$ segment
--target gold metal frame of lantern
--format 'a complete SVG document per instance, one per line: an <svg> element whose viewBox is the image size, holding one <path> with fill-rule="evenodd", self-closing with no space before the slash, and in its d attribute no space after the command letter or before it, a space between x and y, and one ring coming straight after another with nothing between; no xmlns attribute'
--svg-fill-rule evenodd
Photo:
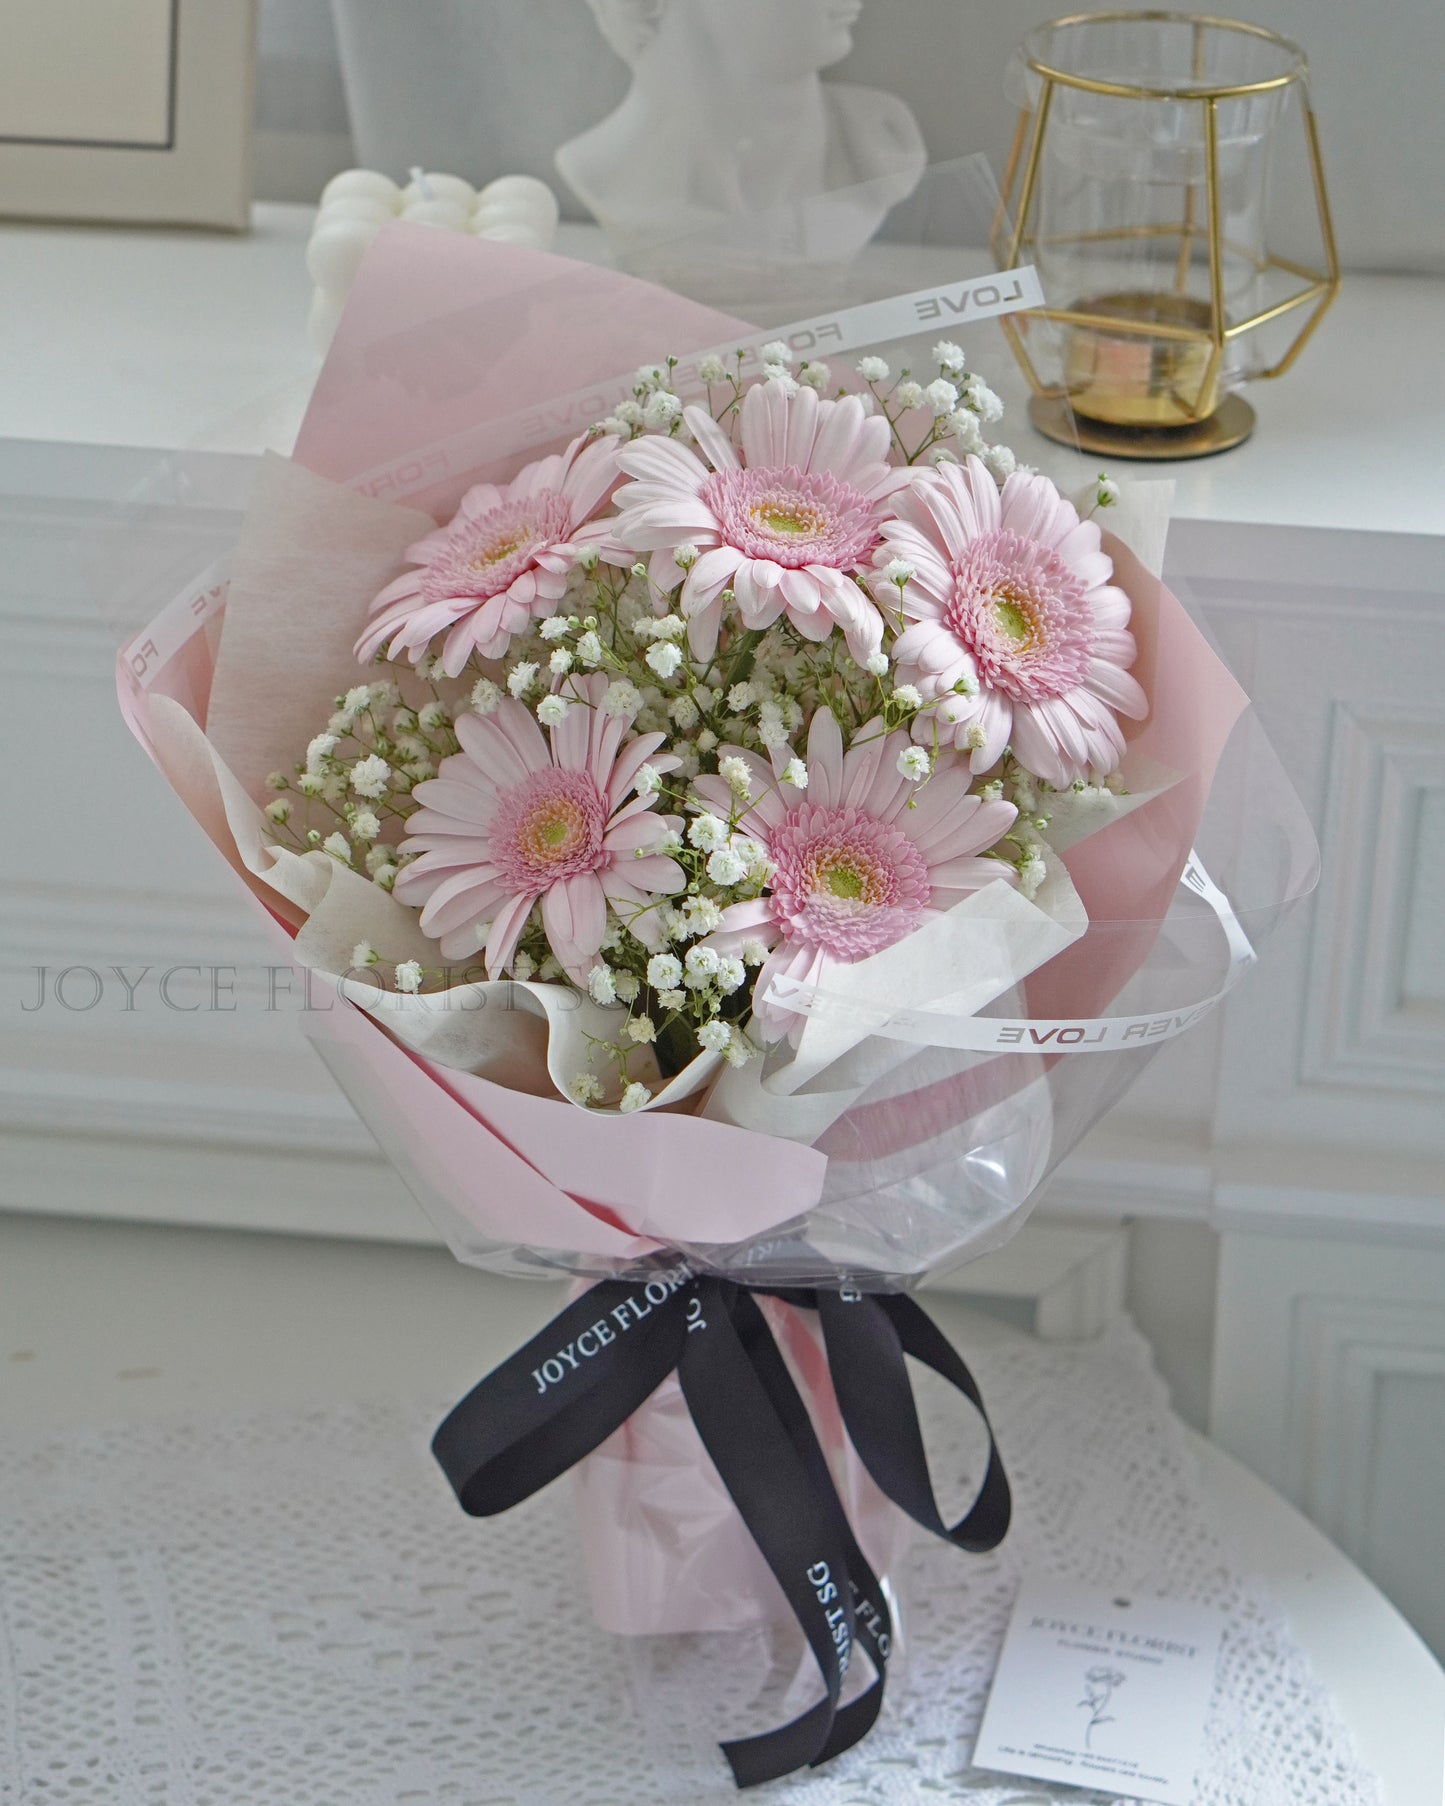
<svg viewBox="0 0 1445 1806"><path fill-rule="evenodd" d="M1041 85L1036 103L1022 108L1010 152L994 234L994 250L1002 268L1014 268L1036 249L1039 177L1051 105L1057 85L1115 98L1197 105L1203 109L1205 172L1203 220L1195 219L1195 188L1187 188L1182 220L1047 237L1048 247L1179 236L1174 288L1098 296L1069 308L1041 307L1000 322L1033 391L1029 416L1040 433L1061 443L1122 458L1189 459L1228 449L1250 436L1255 412L1238 394L1219 394L1225 351L1233 340L1297 309L1315 304L1291 344L1273 364L1248 380L1274 379L1292 366L1339 289L1340 272L1304 55L1294 43L1262 27L1208 15L1126 11L1071 15L1040 29L1046 31L1097 23L1178 23L1193 27L1195 72L1202 72L1205 33L1224 30L1263 39L1292 53L1294 64L1283 73L1233 85L1161 87L1081 76L1025 54L1024 63ZM1226 241L1221 224L1218 121L1220 103L1300 83L1307 153L1325 265L1323 272L1267 251L1264 255ZM1298 292L1242 320L1227 318L1224 284L1225 250L1250 262L1259 274L1275 269L1304 283ZM1026 343L1029 320L1050 321L1069 331L1063 382L1049 383L1040 375ZM1210 300L1188 295L1185 286L1197 242L1207 243ZM1091 379L1086 385L1068 378L1086 365Z"/></svg>

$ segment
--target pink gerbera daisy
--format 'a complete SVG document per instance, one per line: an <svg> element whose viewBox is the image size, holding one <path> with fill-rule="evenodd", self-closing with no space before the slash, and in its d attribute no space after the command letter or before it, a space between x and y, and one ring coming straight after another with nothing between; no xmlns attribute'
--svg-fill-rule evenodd
<svg viewBox="0 0 1445 1806"><path fill-rule="evenodd" d="M965 763L945 754L922 788L899 772L898 757L911 744L906 732L887 733L879 720L862 727L846 755L834 715L824 706L813 717L807 748L808 789L801 795L784 785L756 755L728 746L722 755L744 759L752 771L752 804L739 821L739 832L759 842L774 870L766 895L724 909L720 928L705 942L720 953L735 954L754 939L770 950L755 982L753 1020L765 1040L787 1035L796 1046L806 1017L767 1000L768 987L776 975L816 984L834 962L848 964L880 952L914 931L929 917L994 880L1013 880L1011 865L982 855L1008 831L1017 816L1013 805L971 796ZM720 776L701 776L692 786L701 802L723 820L736 806L731 789Z"/></svg>
<svg viewBox="0 0 1445 1806"><path fill-rule="evenodd" d="M372 602L368 624L356 647L357 658L368 662L384 645L391 660L405 653L417 664L437 635L447 632L440 659L447 676L458 675L474 651L484 659L504 658L513 635L523 630L533 616L550 614L565 592L567 577L579 551L608 539L607 525L593 519L618 482L615 437L590 442L580 437L566 451L528 465L508 485L479 484L468 490L451 522L407 548L405 557L413 566L382 590Z"/></svg>
<svg viewBox="0 0 1445 1806"><path fill-rule="evenodd" d="M688 542L701 550L683 582L680 604L695 655L709 658L717 645L724 589L732 588L745 627L765 628L785 613L802 636L819 642L840 626L860 662L881 645L882 619L853 574L868 565L878 544L883 502L909 475L888 463L889 428L885 419L866 416L858 397L821 401L813 390L772 380L750 387L740 409L741 454L704 408L688 407L683 416L707 462L675 439L646 435L621 449L618 465L633 480L618 491L617 538L635 551L653 551L651 575L659 587L669 591L679 580L674 550Z"/></svg>
<svg viewBox="0 0 1445 1806"><path fill-rule="evenodd" d="M626 737L633 717L603 712L607 677L597 674L570 683L571 707L547 740L528 708L513 699L503 700L488 717L464 712L454 726L462 751L442 761L437 778L417 784L414 795L423 806L408 819L402 848L420 855L398 875L394 892L404 903L422 905L420 923L448 959L464 959L477 950L483 925L488 977L508 969L531 909L540 899L544 932L552 951L575 982L583 983L606 934L609 905L627 928L647 945L659 939L656 900L684 888L680 866L662 853L644 853L680 822L655 814L656 795L633 795L636 778L645 762L661 773L677 767L676 757L658 753L663 734Z"/></svg>
<svg viewBox="0 0 1445 1806"><path fill-rule="evenodd" d="M1141 719L1149 709L1144 691L1128 670L1135 658L1128 596L1112 582L1113 568L1095 522L1081 520L1073 506L1040 474L1014 473L1000 492L982 462L971 457L921 473L906 493L894 499L897 518L884 524L874 583L878 594L898 595L881 571L895 557L915 567L902 595L903 614L911 620L894 647L901 680L915 684L926 700L944 699L918 717L921 729L953 741L978 773L994 765L1008 746L1024 768L1057 788L1117 770L1125 744L1117 713Z"/></svg>

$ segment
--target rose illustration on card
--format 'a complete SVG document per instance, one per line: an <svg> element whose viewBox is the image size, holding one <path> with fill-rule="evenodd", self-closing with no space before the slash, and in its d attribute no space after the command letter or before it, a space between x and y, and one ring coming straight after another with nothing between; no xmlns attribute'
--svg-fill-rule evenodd
<svg viewBox="0 0 1445 1806"><path fill-rule="evenodd" d="M1124 1684L1127 1678L1121 1671L1097 1664L1086 1672L1084 1696L1079 1702L1079 1708L1091 1712L1085 1731L1085 1748L1093 1751L1093 1732L1102 1725L1114 1722L1114 1718L1108 1709L1116 1690Z"/></svg>

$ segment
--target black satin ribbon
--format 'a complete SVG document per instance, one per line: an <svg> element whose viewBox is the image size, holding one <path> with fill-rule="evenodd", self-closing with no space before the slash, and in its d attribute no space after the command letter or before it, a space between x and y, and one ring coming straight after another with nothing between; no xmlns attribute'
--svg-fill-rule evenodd
<svg viewBox="0 0 1445 1806"><path fill-rule="evenodd" d="M604 1281L583 1294L468 1394L439 1427L431 1446L466 1513L493 1516L537 1492L595 1449L674 1371L700 1438L803 1631L823 1681L824 1697L790 1724L721 1746L740 1789L826 1762L865 1737L880 1712L893 1627L884 1592L856 1542L808 1411L751 1289L676 1267L633 1281ZM993 1549L1009 1528L1010 1492L977 1387L964 1362L924 1312L909 1297L769 1288L787 1304L818 1311L840 1414L857 1453L878 1487L915 1521L967 1551ZM988 1431L989 1458L982 1486L966 1514L950 1527L935 1501L905 1355L920 1360L971 1400ZM861 1646L874 1679L845 1706L839 1705L847 1668Z"/></svg>

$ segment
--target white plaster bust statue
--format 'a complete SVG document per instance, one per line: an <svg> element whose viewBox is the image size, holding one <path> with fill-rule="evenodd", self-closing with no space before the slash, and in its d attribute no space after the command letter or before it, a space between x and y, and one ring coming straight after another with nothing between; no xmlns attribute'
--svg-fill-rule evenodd
<svg viewBox="0 0 1445 1806"><path fill-rule="evenodd" d="M606 40L632 69L632 86L622 103L600 123L558 148L558 171L620 246L700 235L748 216L771 214L806 197L851 188L846 220L831 217L832 254L849 255L868 241L890 207L912 192L926 163L925 148L916 119L900 98L881 90L820 80L820 72L847 56L863 0L588 0Z"/></svg>

